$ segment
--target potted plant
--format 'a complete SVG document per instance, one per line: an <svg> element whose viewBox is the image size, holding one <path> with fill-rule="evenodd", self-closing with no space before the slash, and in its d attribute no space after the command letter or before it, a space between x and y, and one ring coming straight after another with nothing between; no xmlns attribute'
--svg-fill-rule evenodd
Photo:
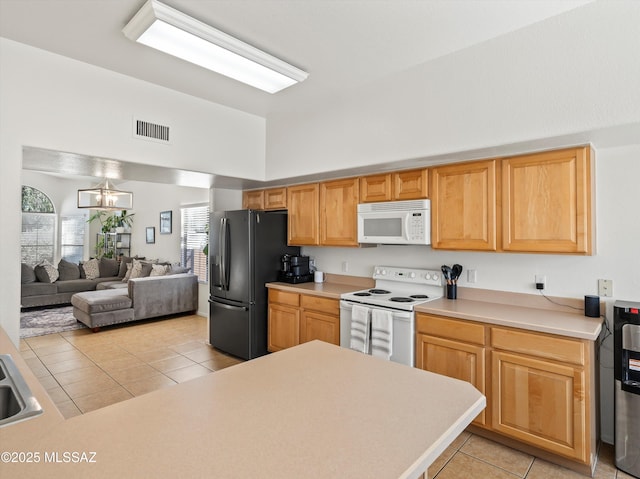
<svg viewBox="0 0 640 479"><path fill-rule="evenodd" d="M127 210L122 210L119 216L113 215L115 227L116 229L116 233L123 233L126 229L130 229L132 225L133 221L133 217L135 213L131 214L127 214Z"/></svg>

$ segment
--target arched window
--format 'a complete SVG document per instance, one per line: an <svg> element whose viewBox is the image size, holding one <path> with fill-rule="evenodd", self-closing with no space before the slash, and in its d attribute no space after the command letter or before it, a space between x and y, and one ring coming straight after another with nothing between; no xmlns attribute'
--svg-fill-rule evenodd
<svg viewBox="0 0 640 479"><path fill-rule="evenodd" d="M21 257L23 262L32 266L45 259L52 263L54 262L56 229L56 216L54 206L48 196L38 189L27 186L22 186L22 222L21 245Z"/></svg>

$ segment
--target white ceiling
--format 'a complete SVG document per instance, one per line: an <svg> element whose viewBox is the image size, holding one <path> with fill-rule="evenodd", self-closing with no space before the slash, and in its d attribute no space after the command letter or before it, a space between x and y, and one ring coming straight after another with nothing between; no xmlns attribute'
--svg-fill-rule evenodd
<svg viewBox="0 0 640 479"><path fill-rule="evenodd" d="M205 0L168 0L164 2L177 9L283 59L310 73L306 81L273 95L255 89L130 41L120 31L142 5L145 0L0 0L0 36L33 46L247 112L266 117L272 112L313 107L329 98L344 95L368 83L413 67L436 58L521 28L589 2L590 0Z"/></svg>

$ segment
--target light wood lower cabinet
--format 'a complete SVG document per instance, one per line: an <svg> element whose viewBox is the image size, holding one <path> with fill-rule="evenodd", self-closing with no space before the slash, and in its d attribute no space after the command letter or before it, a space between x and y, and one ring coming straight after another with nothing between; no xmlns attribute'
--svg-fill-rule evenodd
<svg viewBox="0 0 640 479"><path fill-rule="evenodd" d="M333 344L339 345L340 335L339 300L311 295L292 293L270 288L269 292L268 325L268 350L274 352L306 342L317 339Z"/></svg>
<svg viewBox="0 0 640 479"><path fill-rule="evenodd" d="M489 431L591 467L594 462L596 448L595 425L595 393L594 349L593 342L554 335L500 327L419 313L416 318L416 367L469 382L487 397L487 409L472 423Z"/></svg>

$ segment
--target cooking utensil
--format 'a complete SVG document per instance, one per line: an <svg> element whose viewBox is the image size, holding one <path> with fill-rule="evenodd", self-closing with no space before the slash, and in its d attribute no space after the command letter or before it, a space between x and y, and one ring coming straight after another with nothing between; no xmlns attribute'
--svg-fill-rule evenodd
<svg viewBox="0 0 640 479"><path fill-rule="evenodd" d="M460 264L454 264L452 268L452 280L457 281L457 280L460 276L462 272L463 268Z"/></svg>
<svg viewBox="0 0 640 479"><path fill-rule="evenodd" d="M441 270L448 284L452 279L452 268L447 265L442 265L441 268Z"/></svg>

